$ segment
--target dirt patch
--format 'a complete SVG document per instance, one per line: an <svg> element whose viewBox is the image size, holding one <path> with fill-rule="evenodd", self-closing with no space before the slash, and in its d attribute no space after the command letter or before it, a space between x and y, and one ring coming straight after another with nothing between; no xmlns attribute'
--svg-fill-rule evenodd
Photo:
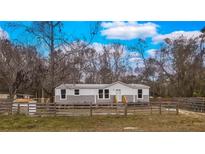
<svg viewBox="0 0 205 154"><path fill-rule="evenodd" d="M181 114L189 116L198 118L205 117L205 113L200 113L191 111L183 110L180 109L179 112Z"/></svg>
<svg viewBox="0 0 205 154"><path fill-rule="evenodd" d="M124 127L124 131L144 131L138 127Z"/></svg>

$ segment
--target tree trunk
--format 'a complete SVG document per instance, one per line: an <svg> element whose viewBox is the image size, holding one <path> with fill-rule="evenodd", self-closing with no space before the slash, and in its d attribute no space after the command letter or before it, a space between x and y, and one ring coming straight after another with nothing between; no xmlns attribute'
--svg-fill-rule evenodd
<svg viewBox="0 0 205 154"><path fill-rule="evenodd" d="M54 69L55 69L54 64L54 26L52 20L50 23L51 35L51 37L50 42L51 40L50 44L50 48L51 62L51 102L54 102L53 95L54 97L54 87L55 89L54 80L54 74L55 76Z"/></svg>

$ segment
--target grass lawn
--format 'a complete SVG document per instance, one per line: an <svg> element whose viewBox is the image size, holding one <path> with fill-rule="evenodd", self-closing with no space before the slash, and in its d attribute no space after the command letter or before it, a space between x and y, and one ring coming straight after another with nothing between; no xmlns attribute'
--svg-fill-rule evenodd
<svg viewBox="0 0 205 154"><path fill-rule="evenodd" d="M194 117L185 115L171 115L165 114L163 115L130 115L126 117L122 116L104 116L82 117L28 117L19 115L11 116L0 116L0 131L205 131L205 116L198 117Z"/></svg>

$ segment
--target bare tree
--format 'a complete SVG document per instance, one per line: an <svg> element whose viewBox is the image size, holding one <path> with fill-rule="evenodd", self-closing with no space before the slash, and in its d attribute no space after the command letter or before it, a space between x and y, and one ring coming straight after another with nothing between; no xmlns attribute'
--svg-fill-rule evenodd
<svg viewBox="0 0 205 154"><path fill-rule="evenodd" d="M193 96L197 86L197 83L200 72L199 70L200 66L198 59L198 55L200 54L198 48L198 38L194 38L188 39L182 36L178 38L173 40L169 39L166 40L166 46L163 47L160 53L160 57L159 57L157 62L160 68L161 72L161 77L160 77L162 80L162 76L166 76L165 81L170 81L169 85L174 86L175 88L174 92L176 93L172 95L179 96Z"/></svg>
<svg viewBox="0 0 205 154"><path fill-rule="evenodd" d="M37 69L38 62L38 56L36 51L35 48L31 47L26 47L12 44L9 40L0 40L0 75L5 84L7 85L9 93L11 98L13 98L16 93L20 88L25 89L30 86L31 86L33 80L32 79L33 75L32 74L35 69Z"/></svg>

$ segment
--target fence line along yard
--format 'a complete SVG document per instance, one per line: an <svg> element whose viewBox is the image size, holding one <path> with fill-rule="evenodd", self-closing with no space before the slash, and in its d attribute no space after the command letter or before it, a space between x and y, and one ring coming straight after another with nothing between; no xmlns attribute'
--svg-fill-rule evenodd
<svg viewBox="0 0 205 154"><path fill-rule="evenodd" d="M8 102L1 102L0 105L0 114L12 114L12 103Z"/></svg>
<svg viewBox="0 0 205 154"><path fill-rule="evenodd" d="M141 103L143 102L135 103L130 102L126 105L122 104L97 104L99 105L89 103L83 104L66 104L44 103L31 103L27 104L27 103L23 104L19 103L3 102L0 103L0 114L5 114L5 115L18 113L22 114L40 116L72 116L85 115L89 116L98 115L119 115L142 114L158 114L171 113L178 114L180 109L197 112L200 112L205 113L205 98L181 98L177 97L179 98L174 98L158 100L153 101L149 103Z"/></svg>
<svg viewBox="0 0 205 154"><path fill-rule="evenodd" d="M203 112L204 114L205 110L205 98L203 97L196 98L190 97L192 98L173 98L173 102L177 102L179 104L179 108L182 109L183 109L196 112Z"/></svg>
<svg viewBox="0 0 205 154"><path fill-rule="evenodd" d="M177 114L179 113L178 104L176 103L141 103L143 102L135 103L130 102L126 104L118 103L120 104L94 104L90 103L82 104L66 104L44 103L23 103L25 104L17 103L1 103L0 106L0 114L6 114L4 115L15 114L24 114L30 116L84 116L105 115L121 115L128 116L126 115L145 114Z"/></svg>

